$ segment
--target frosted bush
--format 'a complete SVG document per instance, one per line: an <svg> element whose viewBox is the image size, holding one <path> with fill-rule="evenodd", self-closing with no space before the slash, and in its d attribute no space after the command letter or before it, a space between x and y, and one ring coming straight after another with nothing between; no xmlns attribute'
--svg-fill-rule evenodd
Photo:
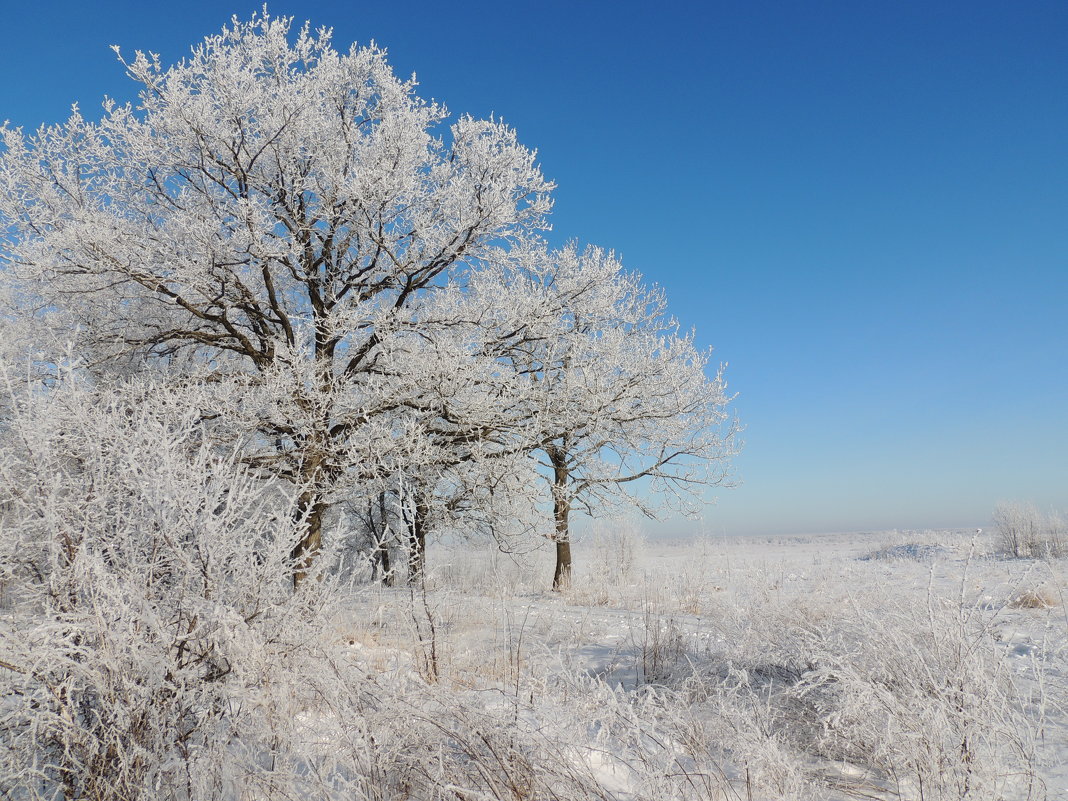
<svg viewBox="0 0 1068 801"><path fill-rule="evenodd" d="M1027 699L1014 681L1006 652L998 646L991 619L981 610L963 602L873 591L850 598L805 601L773 599L737 613L722 625L730 651L713 651L696 660L694 672L681 683L709 710L718 742L731 744L732 759L744 764L755 782L769 792L790 795L805 786L831 788L841 783L843 763L860 772L863 791L920 799L990 799L1042 797L1034 778L1034 728L1023 713Z"/></svg>
<svg viewBox="0 0 1068 801"><path fill-rule="evenodd" d="M1060 513L1053 511L1047 514L1041 513L1034 505L1015 502L1001 502L995 508L992 516L1002 550L1012 557L1053 558L1064 556L1068 551L1068 526Z"/></svg>
<svg viewBox="0 0 1068 801"><path fill-rule="evenodd" d="M500 798L608 799L585 758L585 719L570 717L566 706L525 698L453 692L420 676L409 658L374 671L358 658L357 642L339 634L362 609L355 588L342 583L339 554L323 551L317 574L293 590L291 552L301 533L293 494L254 475L205 434L194 397L160 393L147 384L113 387L105 395L70 379L47 393L30 393L17 402L0 438L0 577L6 592L0 655L0 796L27 801L66 799L196 801L262 798L322 800ZM411 603L403 594L378 594L383 603Z"/></svg>
<svg viewBox="0 0 1068 801"><path fill-rule="evenodd" d="M624 588L637 583L636 565L644 551L644 541L640 530L632 521L621 519L596 520L585 538L589 555L589 566L575 580L570 588L572 597L576 600L584 600L595 605L602 606L620 602Z"/></svg>
<svg viewBox="0 0 1068 801"><path fill-rule="evenodd" d="M0 579L6 587L7 615L0 659L0 790L8 797L32 799L229 798L259 786L313 787L324 775L308 768L326 759L307 731L335 671L327 630L331 580L311 583L305 592L292 593L290 552L300 533L291 496L257 479L204 437L196 414L146 385L98 392L71 382L47 394L30 395L12 417L0 443Z"/></svg>

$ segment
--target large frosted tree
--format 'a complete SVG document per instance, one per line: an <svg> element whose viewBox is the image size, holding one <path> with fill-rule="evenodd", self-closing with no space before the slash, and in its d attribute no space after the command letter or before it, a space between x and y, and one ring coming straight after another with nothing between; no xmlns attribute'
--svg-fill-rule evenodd
<svg viewBox="0 0 1068 801"><path fill-rule="evenodd" d="M4 126L0 171L0 247L24 294L80 331L80 353L99 370L157 361L218 388L218 407L207 412L225 429L243 437L251 465L301 487L299 510L306 532L296 549L298 582L321 543L323 517L331 503L357 484L368 485L389 470L389 454L403 432L417 429L422 389L409 380L420 367L396 368L413 330L424 336L455 321L428 316L425 299L437 291L461 288L490 244L499 249L545 225L551 187L510 128L499 122L462 118L444 129L445 109L416 97L413 82L395 78L380 49L355 46L344 54L333 49L327 30L290 32L290 20L262 15L206 39L183 61L166 69L153 54L122 62L141 89L137 105L106 103L99 123L74 112L67 123L30 134ZM397 419L401 412L416 414L414 426Z"/></svg>

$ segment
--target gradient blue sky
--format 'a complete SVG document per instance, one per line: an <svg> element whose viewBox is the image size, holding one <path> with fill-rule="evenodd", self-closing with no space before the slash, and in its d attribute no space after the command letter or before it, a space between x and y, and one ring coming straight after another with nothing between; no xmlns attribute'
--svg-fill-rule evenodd
<svg viewBox="0 0 1068 801"><path fill-rule="evenodd" d="M1063 2L966 2L537 2L287 2L271 2L270 11L334 27L339 46L376 39L400 74L418 73L422 95L444 101L454 113L497 114L515 126L557 184L554 239L578 238L620 251L627 265L666 288L674 314L723 360L745 431L746 450L736 463L742 486L716 493L720 502L704 516L709 532L756 534L984 525L996 500L1014 498L1068 510L1068 5ZM0 117L28 127L64 119L73 100L95 116L103 94L127 100L134 91L107 45L157 51L170 63L236 13L246 18L260 5L243 2L104 2L4 2L0 38Z"/></svg>

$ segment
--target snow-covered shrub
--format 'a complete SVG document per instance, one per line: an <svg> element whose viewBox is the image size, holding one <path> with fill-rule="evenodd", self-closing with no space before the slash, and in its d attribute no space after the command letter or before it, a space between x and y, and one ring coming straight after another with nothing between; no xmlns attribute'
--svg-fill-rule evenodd
<svg viewBox="0 0 1068 801"><path fill-rule="evenodd" d="M405 648L391 664L374 668L360 661L358 643L340 635L361 607L354 587L341 583L340 555L326 550L316 562L318 572L294 590L292 549L302 534L294 493L256 476L205 434L194 399L142 384L95 391L71 379L47 392L30 392L17 399L0 435L0 581L6 586L0 624L0 797L29 801L308 799L323 801L562 798L577 801L609 798L578 746L587 725L542 686L536 692L551 699L547 709L539 701L461 692L425 681ZM378 590L378 599L407 602Z"/></svg>
<svg viewBox="0 0 1068 801"><path fill-rule="evenodd" d="M646 596L642 603L642 621L637 627L637 636L634 643L635 667L634 673L637 681L644 684L663 684L675 677L679 668L687 663L687 643L676 619L670 614L663 614L660 599Z"/></svg>
<svg viewBox="0 0 1068 801"><path fill-rule="evenodd" d="M247 791L270 797L269 788L312 791L332 773L327 756L309 734L314 716L338 679L328 631L330 578L292 592L290 553L300 534L291 496L251 475L232 454L220 450L204 437L196 415L172 394L147 385L93 391L72 380L50 392L23 396L0 441L0 580L6 587L0 670L0 795L21 799L200 799L240 797Z"/></svg>
<svg viewBox="0 0 1068 801"><path fill-rule="evenodd" d="M573 579L568 588L570 598L574 601L599 606L615 605L621 602L627 588L637 586L639 577L636 571L636 566L644 551L644 539L640 530L632 520L616 518L594 520L588 531L584 532L576 544L582 549L586 569L580 571Z"/></svg>
<svg viewBox="0 0 1068 801"><path fill-rule="evenodd" d="M1014 558L1028 557L1037 558L1059 557L1068 554L1068 526L1061 515L1055 512L1043 514L1034 505L1017 502L1001 502L995 508L992 516L1002 550Z"/></svg>
<svg viewBox="0 0 1068 801"><path fill-rule="evenodd" d="M1062 513L1055 511L1051 511L1042 516L1040 529L1041 539L1037 546L1032 548L1033 555L1044 558L1068 556L1068 523Z"/></svg>
<svg viewBox="0 0 1068 801"><path fill-rule="evenodd" d="M911 560L921 562L929 562L946 554L947 550L943 546L924 543L905 543L894 545L887 545L874 550L860 557L860 561L883 560Z"/></svg>
<svg viewBox="0 0 1068 801"><path fill-rule="evenodd" d="M707 706L718 733L712 738L730 746L732 755L766 791L788 794L842 780L841 764L850 765L868 791L922 799L990 799L1041 797L1033 771L1034 729L1023 713L1027 700L1015 683L1007 653L998 646L991 620L982 609L963 602L874 589L859 596L826 602L773 598L738 612L722 624L729 651L714 651L694 659L696 669L684 683L694 699Z"/></svg>
<svg viewBox="0 0 1068 801"><path fill-rule="evenodd" d="M637 564L644 550L644 541L641 531L632 520L618 518L595 522L591 535L595 578L613 586L625 584L633 580Z"/></svg>

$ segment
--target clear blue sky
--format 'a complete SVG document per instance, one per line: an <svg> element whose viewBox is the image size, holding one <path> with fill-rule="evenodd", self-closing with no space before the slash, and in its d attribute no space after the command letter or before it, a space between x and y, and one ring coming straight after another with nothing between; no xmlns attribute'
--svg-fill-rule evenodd
<svg viewBox="0 0 1068 801"><path fill-rule="evenodd" d="M1016 498L1068 510L1068 5L1063 0L940 2L553 2L274 2L269 10L333 27L338 45L375 40L386 47L399 74L418 73L422 92L459 112L502 115L538 153L545 173L558 182L554 238L578 238L618 250L628 266L667 288L673 312L726 362L747 446L737 465L742 487L724 492L705 518L709 531L756 534L984 525L997 499ZM126 100L133 90L107 46L158 51L170 63L235 13L247 18L259 5L248 2L103 2L4 2L0 51L0 117L28 127L64 119L73 100L94 116L104 93Z"/></svg>

